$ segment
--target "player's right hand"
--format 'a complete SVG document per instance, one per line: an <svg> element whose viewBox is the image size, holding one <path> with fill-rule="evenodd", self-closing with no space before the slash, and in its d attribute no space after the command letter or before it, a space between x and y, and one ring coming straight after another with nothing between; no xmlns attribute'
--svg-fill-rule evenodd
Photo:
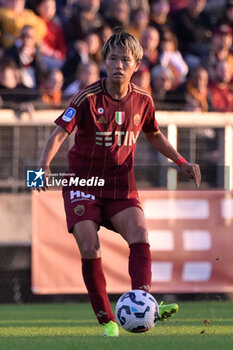
<svg viewBox="0 0 233 350"><path fill-rule="evenodd" d="M195 186L196 184L196 188L199 188L201 181L201 173L200 168L198 164L195 164L187 162L188 163L183 163L180 168L181 172L188 177L194 180Z"/></svg>
<svg viewBox="0 0 233 350"><path fill-rule="evenodd" d="M44 186L42 187L36 187L37 191L39 192L42 191L40 190L45 191L49 189L47 185L46 187L46 178L48 178L49 179L51 175L51 173L50 166L39 165L39 169L42 169L44 172Z"/></svg>

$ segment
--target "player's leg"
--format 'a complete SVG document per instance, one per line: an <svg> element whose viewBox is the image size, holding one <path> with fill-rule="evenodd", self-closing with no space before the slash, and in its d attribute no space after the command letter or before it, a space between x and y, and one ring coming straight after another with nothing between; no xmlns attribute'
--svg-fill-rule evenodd
<svg viewBox="0 0 233 350"><path fill-rule="evenodd" d="M142 289L150 292L151 286L151 257L147 231L143 211L137 207L129 207L119 212L111 217L111 221L116 229L128 243L130 248L129 263L129 272L131 279L132 289ZM175 303L164 306L163 301L159 306L159 320L163 321L176 313L180 307Z"/></svg>
<svg viewBox="0 0 233 350"><path fill-rule="evenodd" d="M81 254L82 260L82 271L84 282L86 286L91 304L98 321L101 324L105 324L112 320L115 320L115 317L111 309L111 307L106 289L106 282L104 274L102 267L100 244L97 232L97 225L94 221L87 220L76 223L73 229L73 234L78 245Z"/></svg>
<svg viewBox="0 0 233 350"><path fill-rule="evenodd" d="M101 254L99 238L97 233L98 225L94 221L90 220L82 220L84 221L80 221L75 224L73 230L73 234L78 245L82 259L96 259L101 257Z"/></svg>
<svg viewBox="0 0 233 350"><path fill-rule="evenodd" d="M129 207L117 213L111 217L111 221L116 229L128 243L130 251L129 260L129 274L131 278L132 289L142 289L150 292L151 286L151 257L150 248L148 240L148 235L147 231L143 212L140 208L136 207Z"/></svg>
<svg viewBox="0 0 233 350"><path fill-rule="evenodd" d="M106 325L104 327L110 324L110 328L107 333L115 334L114 336L118 335L118 327L113 321L115 318L112 312L106 289L106 282L102 267L100 247L99 239L97 233L97 223L101 223L101 201L94 196L85 195L78 190L64 190L63 193L64 202L68 231L74 235L80 251L82 259L82 271L84 282L86 286L91 304L99 322ZM115 332L111 331L114 327L111 327L112 322L115 327Z"/></svg>

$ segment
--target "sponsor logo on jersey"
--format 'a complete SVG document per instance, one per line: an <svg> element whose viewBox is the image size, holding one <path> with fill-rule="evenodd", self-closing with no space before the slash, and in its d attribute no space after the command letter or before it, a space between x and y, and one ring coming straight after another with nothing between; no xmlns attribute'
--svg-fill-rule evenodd
<svg viewBox="0 0 233 350"><path fill-rule="evenodd" d="M118 147L119 146L131 146L136 143L137 139L139 135L139 131L136 132L136 135L134 131L116 131L114 132L108 131L106 132L96 132L96 145L101 146L105 146L107 147L112 146L115 141L113 140L116 138Z"/></svg>
<svg viewBox="0 0 233 350"><path fill-rule="evenodd" d="M84 214L85 210L85 206L80 204L78 204L74 209L74 213L79 216L82 216Z"/></svg>
<svg viewBox="0 0 233 350"><path fill-rule="evenodd" d="M76 113L76 110L74 108L70 107L65 111L65 112L63 116L62 115L62 120L67 121L65 122L70 122L72 120Z"/></svg>
<svg viewBox="0 0 233 350"><path fill-rule="evenodd" d="M125 119L125 112L124 112L119 111L115 112L115 119L118 125L122 125L124 123Z"/></svg>
<svg viewBox="0 0 233 350"><path fill-rule="evenodd" d="M134 123L137 127L138 126L140 122L141 118L142 117L138 114L135 114L133 117Z"/></svg>

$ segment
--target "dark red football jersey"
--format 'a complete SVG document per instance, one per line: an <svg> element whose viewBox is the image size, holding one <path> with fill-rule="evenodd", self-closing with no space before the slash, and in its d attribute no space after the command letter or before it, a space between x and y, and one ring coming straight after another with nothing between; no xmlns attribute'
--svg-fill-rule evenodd
<svg viewBox="0 0 233 350"><path fill-rule="evenodd" d="M70 134L77 125L74 145L68 153L69 172L74 173L80 178L89 179L93 177L106 180L104 187L85 188L85 192L97 195L104 198L131 198L137 196L133 166L137 139L141 130L148 132L159 132L158 124L155 117L155 110L153 101L150 95L144 90L131 83L127 94L122 100L114 100L108 93L105 86L105 79L102 79L87 87L75 96L65 111L56 119L55 123L61 126Z"/></svg>

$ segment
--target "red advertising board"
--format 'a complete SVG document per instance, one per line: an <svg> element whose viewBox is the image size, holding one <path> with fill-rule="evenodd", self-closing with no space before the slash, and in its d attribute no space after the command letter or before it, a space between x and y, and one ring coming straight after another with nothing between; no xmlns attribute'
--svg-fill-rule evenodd
<svg viewBox="0 0 233 350"><path fill-rule="evenodd" d="M152 293L160 293L228 292L233 292L233 192L211 191L154 191L140 191L140 197L146 218L152 254ZM32 289L34 293L45 294L86 293L81 274L80 255L73 236L67 232L62 197L60 191L49 191L44 193L33 193L32 197L33 209L32 269ZM106 276L108 293L122 293L130 289L130 281L128 273L128 246L120 235L106 229L102 228L99 232L102 250L103 266Z"/></svg>

